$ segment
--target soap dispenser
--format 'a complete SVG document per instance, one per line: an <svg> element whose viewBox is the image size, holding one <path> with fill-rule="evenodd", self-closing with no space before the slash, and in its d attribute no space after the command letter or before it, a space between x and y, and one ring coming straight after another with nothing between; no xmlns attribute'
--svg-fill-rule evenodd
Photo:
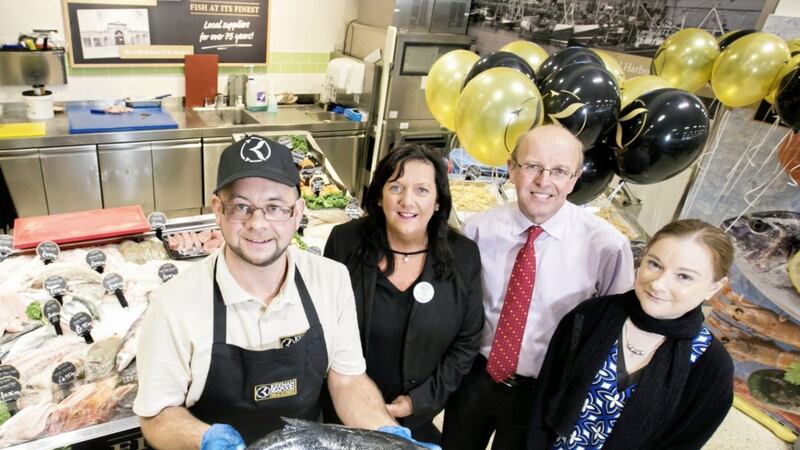
<svg viewBox="0 0 800 450"><path fill-rule="evenodd" d="M263 111L267 105L266 93L263 87L263 82L259 82L255 77L253 70L253 65L248 66L249 73L247 78L246 91L246 106L248 110L255 111Z"/></svg>

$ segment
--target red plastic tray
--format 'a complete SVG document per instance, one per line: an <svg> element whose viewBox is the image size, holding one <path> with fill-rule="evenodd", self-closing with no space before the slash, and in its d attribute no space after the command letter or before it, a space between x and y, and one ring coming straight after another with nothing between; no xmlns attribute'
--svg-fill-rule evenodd
<svg viewBox="0 0 800 450"><path fill-rule="evenodd" d="M16 249L24 249L36 247L41 241L52 241L60 244L84 241L142 233L151 230L140 205L67 213L43 216L18 218L14 222L14 237L13 244Z"/></svg>

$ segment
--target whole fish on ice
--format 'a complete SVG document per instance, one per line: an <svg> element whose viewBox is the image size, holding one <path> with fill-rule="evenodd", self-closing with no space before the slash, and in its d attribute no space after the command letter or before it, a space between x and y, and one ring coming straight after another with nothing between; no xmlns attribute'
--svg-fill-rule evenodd
<svg viewBox="0 0 800 450"><path fill-rule="evenodd" d="M732 238L736 251L735 260L737 266L752 284L770 300L795 319L800 321L800 295L791 284L787 271L788 261L800 248L800 213L789 211L768 211L744 215L737 220L731 218L723 221L722 226Z"/></svg>
<svg viewBox="0 0 800 450"><path fill-rule="evenodd" d="M295 419L283 418L286 425L281 429L270 433L249 446L247 450L321 450L325 449L348 450L424 450L424 447L419 446L410 441L394 435L382 432L351 428L338 425L331 425Z"/></svg>

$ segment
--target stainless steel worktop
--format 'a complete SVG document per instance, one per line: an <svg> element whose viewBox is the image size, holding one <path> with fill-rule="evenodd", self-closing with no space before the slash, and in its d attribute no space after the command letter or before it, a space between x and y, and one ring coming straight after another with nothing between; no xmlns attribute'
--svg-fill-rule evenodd
<svg viewBox="0 0 800 450"><path fill-rule="evenodd" d="M281 105L277 113L255 112L247 112L260 123L240 125L211 126L202 120L196 112L183 108L179 99L168 99L163 104L163 109L171 115L178 124L178 129L80 134L69 134L66 112L57 112L54 118L46 120L46 135L38 137L0 138L0 150L93 144L100 144L229 136L233 133L237 133L252 131L305 130L315 133L358 132L366 129L366 123L347 120L343 116L326 113L321 107L314 105ZM21 104L7 104L0 123L28 122Z"/></svg>

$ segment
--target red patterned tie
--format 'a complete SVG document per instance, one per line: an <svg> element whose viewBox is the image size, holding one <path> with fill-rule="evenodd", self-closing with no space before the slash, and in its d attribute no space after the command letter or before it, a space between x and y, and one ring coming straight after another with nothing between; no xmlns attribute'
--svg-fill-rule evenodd
<svg viewBox="0 0 800 450"><path fill-rule="evenodd" d="M544 230L538 226L533 226L528 229L528 238L522 249L518 253L512 271L490 354L488 359L487 370L491 377L497 382L503 381L514 375L517 369L521 345L531 301L535 277L536 263L534 242L537 236Z"/></svg>

